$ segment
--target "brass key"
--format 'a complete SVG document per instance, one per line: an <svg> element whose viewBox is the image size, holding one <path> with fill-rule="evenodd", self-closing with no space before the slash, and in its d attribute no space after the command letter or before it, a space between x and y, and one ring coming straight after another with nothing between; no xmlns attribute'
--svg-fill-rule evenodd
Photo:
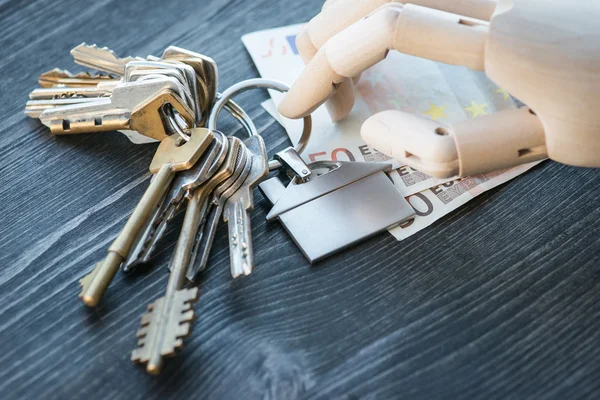
<svg viewBox="0 0 600 400"><path fill-rule="evenodd" d="M128 255L136 239L167 190L177 171L181 171L191 168L210 144L214 137L213 132L205 128L196 128L191 130L190 140L182 144L179 136L175 135L169 136L161 142L150 165L150 172L156 175L131 215L122 231L109 248L106 259L95 266L94 270L80 281L82 290L79 296L87 306L94 306L98 304L117 271L121 263Z"/></svg>

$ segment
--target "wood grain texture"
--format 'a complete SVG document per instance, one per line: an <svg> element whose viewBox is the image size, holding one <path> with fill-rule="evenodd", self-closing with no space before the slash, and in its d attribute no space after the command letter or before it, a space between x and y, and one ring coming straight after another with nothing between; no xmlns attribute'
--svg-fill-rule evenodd
<svg viewBox="0 0 600 400"><path fill-rule="evenodd" d="M68 50L83 41L107 45L122 55L160 54L171 43L210 55L219 64L222 89L239 80L259 76L239 38L243 33L305 21L319 10L320 1L204 1L188 2L98 0L90 3L70 0L24 2L0 1L1 56L0 161L0 296L0 398L5 399L156 399L160 398L249 399L515 398L598 399L600 388L600 171L574 168L547 162L509 183L484 194L422 232L400 243L386 233L311 268L280 226L265 224L267 206L257 193L257 208L252 217L257 268L251 276L234 281L230 278L225 226L220 227L208 270L201 282L193 332L180 356L170 361L162 376L153 378L129 361L140 317L147 304L162 294L167 280L166 267L178 230L172 226L154 265L133 278L119 274L100 307L89 311L78 301L78 281L105 253L105 249L123 225L148 182L147 168L155 146L135 146L118 133L52 137L44 126L23 116L23 107L39 73L56 66L74 70ZM256 122L271 150L285 146L284 132L258 105L268 95L254 91L238 98ZM238 129L231 121L223 121L224 130Z"/></svg>

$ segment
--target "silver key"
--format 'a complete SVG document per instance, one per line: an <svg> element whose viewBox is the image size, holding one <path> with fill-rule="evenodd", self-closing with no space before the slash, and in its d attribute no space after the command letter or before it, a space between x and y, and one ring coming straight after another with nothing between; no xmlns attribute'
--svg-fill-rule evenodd
<svg viewBox="0 0 600 400"><path fill-rule="evenodd" d="M93 74L88 72L82 72L74 74L66 70L56 68L39 75L38 82L42 88L48 88L56 86L70 86L74 87L89 86L95 86L99 83L104 82L116 81L118 79L102 73Z"/></svg>
<svg viewBox="0 0 600 400"><path fill-rule="evenodd" d="M175 69L180 72L185 81L184 85L189 91L194 107L199 107L198 81L197 78L195 69L191 66L182 62L174 60L167 60L153 61L148 60L144 61L136 61L128 63L126 67L126 80L134 80L132 78L127 79L127 74L130 69L139 73L144 70L154 70L156 69L160 70L164 69L169 70Z"/></svg>
<svg viewBox="0 0 600 400"><path fill-rule="evenodd" d="M218 223L221 217L226 200L241 187L250 172L252 164L252 157L249 156L247 147L243 143L239 153L244 153L244 157L240 161L231 177L216 187L210 198L210 202L200 208L201 215L206 215L205 221L199 231L192 254L191 266L188 270L187 275L188 279L192 280L206 267L214 239Z"/></svg>
<svg viewBox="0 0 600 400"><path fill-rule="evenodd" d="M241 275L249 275L253 268L253 254L250 217L249 212L253 210L254 205L253 198L253 190L269 175L268 158L265 143L261 136L255 135L244 141L251 157L251 170L244 182L226 201L223 211L223 218L228 224L231 275L235 278Z"/></svg>
<svg viewBox="0 0 600 400"><path fill-rule="evenodd" d="M65 134L89 132L97 132L124 129L133 129L144 135L160 140L164 139L169 133L162 122L162 117L159 112L162 108L165 102L170 103L190 126L194 126L194 116L189 108L176 94L179 84L174 78L162 77L164 79L120 84L114 89L110 97L99 98L94 102L85 103L53 108L46 110L40 115L40 121L50 128L54 134Z"/></svg>
<svg viewBox="0 0 600 400"><path fill-rule="evenodd" d="M172 78L178 82L178 89L177 94L186 101L186 103L190 109L193 109L194 105L192 101L191 95L187 86L187 82L180 73L176 69L166 70L160 70L148 70L132 71L129 77L131 79L123 82L131 82L152 80L156 79L161 80L166 77Z"/></svg>
<svg viewBox="0 0 600 400"><path fill-rule="evenodd" d="M178 90L177 94L184 100L186 104L194 113L194 119L195 117L195 105L188 87L186 87L187 82L179 72L175 69L168 70L149 70L133 71L129 77L131 79L127 82L138 82L152 80L160 80L166 77L175 79L178 83Z"/></svg>
<svg viewBox="0 0 600 400"><path fill-rule="evenodd" d="M32 100L44 100L66 98L93 98L110 96L112 91L94 86L83 86L81 87L61 87L41 88L37 88L30 92L29 97Z"/></svg>
<svg viewBox="0 0 600 400"><path fill-rule="evenodd" d="M28 116L32 118L39 118L40 116L45 110L69 105L75 105L85 103L91 103L97 101L97 98L74 97L68 97L64 98L53 99L35 100L31 100L27 101L24 113Z"/></svg>
<svg viewBox="0 0 600 400"><path fill-rule="evenodd" d="M166 229L168 223L182 207L186 191L196 187L212 177L224 161L229 149L229 141L221 132L214 132L215 138L211 146L191 169L178 173L168 192L162 201L160 207L156 209L144 229L143 234L139 236L128 257L122 265L123 271L128 272L138 265L148 262L151 258L158 242Z"/></svg>
<svg viewBox="0 0 600 400"><path fill-rule="evenodd" d="M188 65L180 62L150 61L133 61L126 64L124 79L128 82L132 82L146 75L155 74L169 76L176 78L180 81L185 91L185 97L191 109L195 111L196 121L200 118L198 109L199 105L196 76L195 70Z"/></svg>
<svg viewBox="0 0 600 400"><path fill-rule="evenodd" d="M70 52L74 59L75 63L89 68L114 74L120 76L124 74L126 64L131 61L144 60L143 58L135 57L131 57L120 58L111 50L106 47L99 48L97 45L87 45L85 42L73 48Z"/></svg>

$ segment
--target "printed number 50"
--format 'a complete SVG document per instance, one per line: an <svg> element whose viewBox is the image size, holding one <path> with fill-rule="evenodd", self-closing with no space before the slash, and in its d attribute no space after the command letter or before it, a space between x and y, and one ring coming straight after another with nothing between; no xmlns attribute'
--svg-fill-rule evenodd
<svg viewBox="0 0 600 400"><path fill-rule="evenodd" d="M351 151L345 148L337 148L333 150L332 149L329 160L333 161L357 161ZM327 152L318 152L316 153L309 154L309 157L312 162L323 160L327 160ZM342 159L341 160L337 157L341 154ZM324 157L319 160L316 157Z"/></svg>

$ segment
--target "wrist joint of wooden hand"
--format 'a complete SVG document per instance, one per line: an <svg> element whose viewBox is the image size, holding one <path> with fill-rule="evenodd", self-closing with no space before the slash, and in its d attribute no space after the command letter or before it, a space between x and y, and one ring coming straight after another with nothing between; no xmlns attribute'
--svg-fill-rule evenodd
<svg viewBox="0 0 600 400"><path fill-rule="evenodd" d="M361 131L364 140L378 150L417 170L439 178L462 177L495 171L547 158L544 130L539 118L526 106L520 109L503 111L494 114L454 124L444 127L433 121L403 112L390 110L376 114L363 123Z"/></svg>

